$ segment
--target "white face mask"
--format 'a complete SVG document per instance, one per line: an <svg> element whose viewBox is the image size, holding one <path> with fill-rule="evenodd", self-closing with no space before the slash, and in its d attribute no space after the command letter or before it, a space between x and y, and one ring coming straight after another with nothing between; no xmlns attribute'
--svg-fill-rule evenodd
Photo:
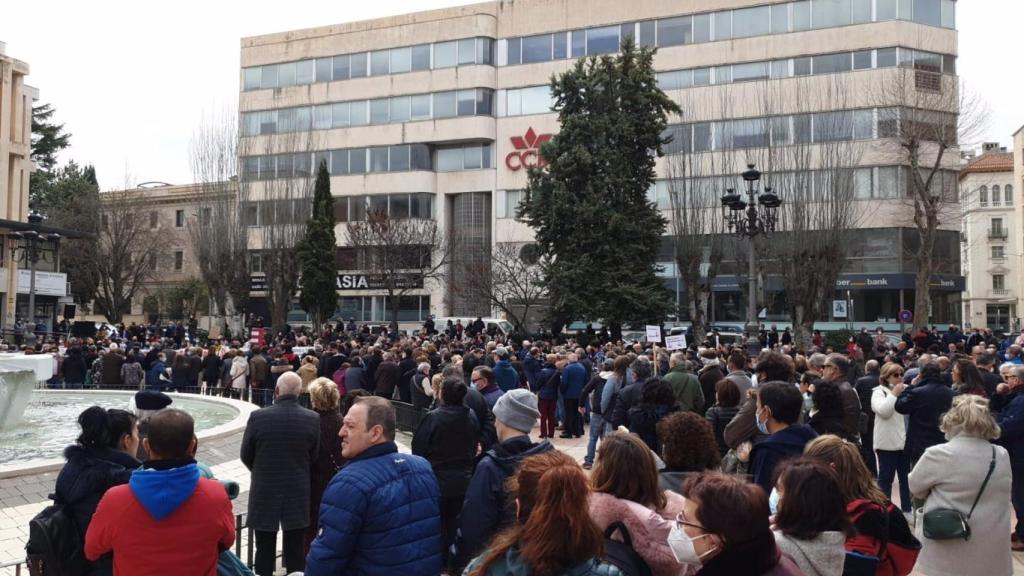
<svg viewBox="0 0 1024 576"><path fill-rule="evenodd" d="M693 539L688 535L679 527L678 523L673 523L667 542L676 560L680 564L700 567L703 563L703 558L714 551L714 549L708 550L703 555L698 555L693 542L698 539L710 536L709 534L702 534Z"/></svg>
<svg viewBox="0 0 1024 576"><path fill-rule="evenodd" d="M778 507L781 497L779 493L776 488L773 488L769 498L769 503L770 511L771 515L776 515L778 511Z"/></svg>

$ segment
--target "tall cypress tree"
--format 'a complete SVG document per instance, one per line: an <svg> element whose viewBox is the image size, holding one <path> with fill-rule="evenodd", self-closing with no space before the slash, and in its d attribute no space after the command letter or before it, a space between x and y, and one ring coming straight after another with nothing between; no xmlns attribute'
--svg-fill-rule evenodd
<svg viewBox="0 0 1024 576"><path fill-rule="evenodd" d="M668 139L663 136L669 113L678 113L680 108L657 87L653 63L653 50L635 47L631 38L625 39L617 56L592 57L577 62L572 70L552 79L551 90L562 129L540 151L548 166L530 170L526 201L520 206L519 215L534 230L551 305L552 328L557 331L568 321L602 319L617 339L625 323L659 323L673 307L671 295L656 274L661 237L667 223L647 197L647 191L655 182L655 163Z"/></svg>
<svg viewBox="0 0 1024 576"><path fill-rule="evenodd" d="M320 162L315 183L312 214L308 222L305 236L299 248L299 254L301 270L299 285L301 291L300 302L303 309L314 318L314 325L318 328L331 317L337 307L335 252L336 246L333 196L331 197L329 175L325 162Z"/></svg>

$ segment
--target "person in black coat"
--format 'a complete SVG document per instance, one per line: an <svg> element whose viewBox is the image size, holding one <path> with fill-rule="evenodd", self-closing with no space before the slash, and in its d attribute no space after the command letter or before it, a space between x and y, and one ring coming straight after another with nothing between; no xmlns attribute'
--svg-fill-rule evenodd
<svg viewBox="0 0 1024 576"><path fill-rule="evenodd" d="M217 387L220 382L223 362L212 346L207 349L206 354L201 363L202 379L207 388L207 391L212 393L212 389Z"/></svg>
<svg viewBox="0 0 1024 576"><path fill-rule="evenodd" d="M341 454L341 444L339 440L339 434L343 421L343 415L340 409L340 398L337 386L331 379L319 378L309 384L308 391L312 408L319 415L320 431L319 452L311 467L310 524L305 530L304 543L304 554L308 554L309 548L318 531L319 510L323 494L335 474L344 464L345 460Z"/></svg>
<svg viewBox="0 0 1024 576"><path fill-rule="evenodd" d="M841 392L838 383L829 381L822 381L817 384L812 395L813 407L812 414L807 423L818 435L831 434L852 442L856 442L856 437L851 434L844 424L844 410Z"/></svg>
<svg viewBox="0 0 1024 576"><path fill-rule="evenodd" d="M70 348L61 365L65 387L71 389L78 389L83 388L88 367L83 356L81 348L77 345Z"/></svg>
<svg viewBox="0 0 1024 576"><path fill-rule="evenodd" d="M395 362L391 353L384 353L383 360L377 367L374 374L374 394L390 400L394 394L395 390L398 385L401 374L399 365Z"/></svg>
<svg viewBox="0 0 1024 576"><path fill-rule="evenodd" d="M941 368L937 362L929 361L922 366L915 383L902 392L896 401L895 411L909 416L905 451L912 464L916 463L928 447L946 442L945 437L939 426L942 415L950 409L954 394L953 390L941 381Z"/></svg>
<svg viewBox="0 0 1024 576"><path fill-rule="evenodd" d="M295 372L284 372L276 383L274 405L256 411L251 414L243 436L240 453L241 460L251 472L251 482L248 506L248 524L256 533L255 573L260 576L272 576L276 562L276 540L278 528L283 530L283 549L284 563L288 572L304 571L303 534L309 524L311 473L312 462L318 458L320 438L320 418L317 413L298 405L298 396L302 388L301 378Z"/></svg>
<svg viewBox="0 0 1024 576"><path fill-rule="evenodd" d="M411 452L428 460L432 466L440 488L440 509L443 558L447 561L449 547L454 543L458 518L473 470L476 453L479 426L474 412L463 404L468 388L460 378L450 377L443 381L440 392L440 407L426 414L413 436Z"/></svg>
<svg viewBox="0 0 1024 576"><path fill-rule="evenodd" d="M100 500L109 488L128 483L132 472L142 464L134 457L140 443L136 417L128 411L113 409L108 410L93 405L79 415L78 422L82 430L74 445L68 446L64 452L66 463L57 477L53 499L56 504L62 506L70 516L83 539ZM91 564L86 573L91 576L112 575L112 557L108 555Z"/></svg>
<svg viewBox="0 0 1024 576"><path fill-rule="evenodd" d="M873 476L878 477L877 462L873 447L874 412L871 407L871 399L874 388L880 385L880 367L878 361L873 359L866 362L865 367L866 374L855 381L855 389L860 400L861 412L861 421L866 423L861 432L861 453L869 470Z"/></svg>

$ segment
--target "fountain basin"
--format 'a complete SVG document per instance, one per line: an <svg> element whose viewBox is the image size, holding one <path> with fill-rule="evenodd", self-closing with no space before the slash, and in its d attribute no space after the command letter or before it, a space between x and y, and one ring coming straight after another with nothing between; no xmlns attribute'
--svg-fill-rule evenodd
<svg viewBox="0 0 1024 576"><path fill-rule="evenodd" d="M25 369L15 370L0 369L0 431L14 427L20 423L24 412L32 396L36 383L36 373L32 370Z"/></svg>
<svg viewBox="0 0 1024 576"><path fill-rule="evenodd" d="M74 442L80 431L77 425L78 414L91 405L99 405L108 408L128 409L135 392L102 390L37 390L32 393L22 424L6 430L0 430L0 478L58 470L64 465L63 449ZM171 407L182 409L191 414L196 421L196 434L201 445L205 441L233 434L245 428L250 413L259 408L254 404L226 398L191 394L168 393L173 400Z"/></svg>

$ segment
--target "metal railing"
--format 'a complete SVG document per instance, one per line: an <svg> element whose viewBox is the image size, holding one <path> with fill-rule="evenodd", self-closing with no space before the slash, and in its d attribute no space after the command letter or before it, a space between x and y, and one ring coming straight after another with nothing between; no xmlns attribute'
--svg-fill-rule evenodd
<svg viewBox="0 0 1024 576"><path fill-rule="evenodd" d="M1004 228L990 228L988 231L988 237L992 239L1006 239L1008 236L1008 229Z"/></svg>

